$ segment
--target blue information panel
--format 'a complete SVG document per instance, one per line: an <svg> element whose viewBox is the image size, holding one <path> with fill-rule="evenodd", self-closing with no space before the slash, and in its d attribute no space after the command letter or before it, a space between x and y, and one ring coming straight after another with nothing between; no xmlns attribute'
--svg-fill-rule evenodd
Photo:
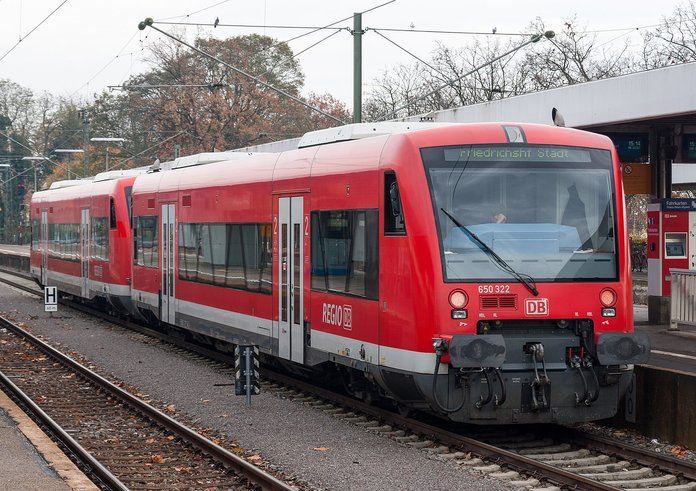
<svg viewBox="0 0 696 491"><path fill-rule="evenodd" d="M696 199L688 198L669 198L661 200L661 207L662 211L696 211Z"/></svg>

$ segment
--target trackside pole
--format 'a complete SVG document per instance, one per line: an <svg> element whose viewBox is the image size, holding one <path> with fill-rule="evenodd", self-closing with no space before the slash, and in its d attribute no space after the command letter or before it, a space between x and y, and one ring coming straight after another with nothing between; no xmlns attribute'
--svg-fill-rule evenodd
<svg viewBox="0 0 696 491"><path fill-rule="evenodd" d="M256 395L260 393L260 386L258 369L259 367L259 348L255 345L238 345L235 349L235 395L246 395L246 400L247 406L251 406L251 396Z"/></svg>

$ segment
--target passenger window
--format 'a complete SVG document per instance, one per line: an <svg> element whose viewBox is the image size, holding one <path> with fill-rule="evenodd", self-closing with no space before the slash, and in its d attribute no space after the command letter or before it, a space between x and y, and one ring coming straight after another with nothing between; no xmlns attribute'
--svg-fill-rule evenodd
<svg viewBox="0 0 696 491"><path fill-rule="evenodd" d="M344 293L372 299L378 299L379 266L378 261L378 210L331 210L312 212L311 249L311 289L336 293Z"/></svg>
<svg viewBox="0 0 696 491"><path fill-rule="evenodd" d="M116 229L117 227L116 213L114 199L112 196L110 199L110 229Z"/></svg>
<svg viewBox="0 0 696 491"><path fill-rule="evenodd" d="M267 294L271 294L272 272L272 251L270 223L179 223L179 279L225 287L240 289Z"/></svg>
<svg viewBox="0 0 696 491"><path fill-rule="evenodd" d="M155 268L159 268L158 255L158 216L139 216L135 218L134 241L134 264L141 266Z"/></svg>
<svg viewBox="0 0 696 491"><path fill-rule="evenodd" d="M127 206L130 228L132 229L133 227L132 214L132 186L128 186L124 188L125 194L126 206Z"/></svg>
<svg viewBox="0 0 696 491"><path fill-rule="evenodd" d="M406 230L402 204L397 180L394 172L386 172L384 176L384 231L385 235L406 235Z"/></svg>
<svg viewBox="0 0 696 491"><path fill-rule="evenodd" d="M91 232L91 257L94 259L108 261L109 259L109 235L107 227L107 217L92 217Z"/></svg>

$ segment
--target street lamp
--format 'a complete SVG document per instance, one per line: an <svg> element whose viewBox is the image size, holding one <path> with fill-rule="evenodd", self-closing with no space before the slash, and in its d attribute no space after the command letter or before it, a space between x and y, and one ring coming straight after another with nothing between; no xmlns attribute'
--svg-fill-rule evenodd
<svg viewBox="0 0 696 491"><path fill-rule="evenodd" d="M35 161L47 161L57 167L60 167L62 164L57 163L50 158L52 157L56 157L56 155L52 154L48 156L44 155L40 156L30 156L22 157L22 160ZM53 152L62 153L81 153L85 151L81 149L57 149ZM37 164L31 164L34 172L34 191L37 191ZM69 179L72 173L77 180L78 175L71 171L69 164L66 168L67 173Z"/></svg>
<svg viewBox="0 0 696 491"><path fill-rule="evenodd" d="M95 142L106 142L108 143L113 142L122 143L126 140L124 138L110 137L95 137L90 139L90 141ZM105 161L106 159L105 166L105 171L108 171L109 167L109 147L107 144L106 150Z"/></svg>

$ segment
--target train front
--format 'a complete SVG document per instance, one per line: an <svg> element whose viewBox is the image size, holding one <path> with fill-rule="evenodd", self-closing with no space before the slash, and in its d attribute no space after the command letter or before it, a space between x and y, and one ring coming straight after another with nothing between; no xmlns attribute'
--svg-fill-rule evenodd
<svg viewBox="0 0 696 491"><path fill-rule="evenodd" d="M444 283L437 309L438 323L432 339L437 361L429 395L431 407L454 420L481 423L570 423L613 417L630 380L633 364L646 362L650 350L647 336L633 333L632 292L620 172L610 140L596 135L586 138L593 146L582 146L582 132L550 127L521 127L502 127L509 142L501 144L463 144L427 147L420 150L432 203Z"/></svg>

